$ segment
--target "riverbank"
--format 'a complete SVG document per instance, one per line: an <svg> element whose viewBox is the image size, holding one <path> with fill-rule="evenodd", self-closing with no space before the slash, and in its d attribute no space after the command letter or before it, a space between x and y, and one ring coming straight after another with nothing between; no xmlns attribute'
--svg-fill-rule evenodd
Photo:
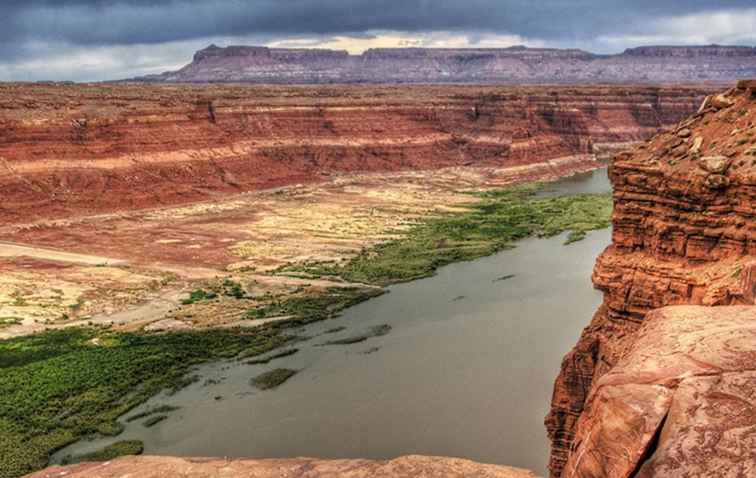
<svg viewBox="0 0 756 478"><path fill-rule="evenodd" d="M347 260L326 262L304 262L298 266L279 268L268 273L270 277L292 274L306 274L307 280L314 280L314 275L339 283L359 281L364 286L327 288L316 293L306 288L290 290L286 297L267 295L262 306L260 298L249 298L246 286L229 278L209 280L206 287L196 289L185 301L184 307L198 307L211 302L218 308L229 303L246 308L242 320L258 321L275 317L279 319L253 328L199 331L173 331L160 334L98 328L76 328L47 332L0 342L3 351L0 447L4 477L16 476L45 465L50 452L79 438L94 434L117 434L121 429L116 418L164 388L181 388L191 382L185 376L194 364L242 354L251 357L298 339L292 330L305 324L335 316L343 309L379 294L383 285L427 276L443 264L484 256L512 245L513 241L529 235L552 235L569 229L577 232L606 227L611 206L608 194L542 198L535 195L538 187L530 185L484 192L468 193L469 201L454 206L453 212L440 212L416 220L405 229L402 237L373 246Z"/></svg>
<svg viewBox="0 0 756 478"><path fill-rule="evenodd" d="M41 221L0 226L0 317L0 339L46 330L74 326L111 324L122 330L174 330L224 326L251 325L248 321L239 322L249 308L270 302L270 297L289 296L295 289L312 295L337 287L361 287L365 284L270 273L284 267L303 263L348 261L365 248L400 238L421 218L462 210L458 207L478 200L471 192L490 190L528 181L554 179L601 166L591 157L572 157L519 167L495 168L450 168L432 171L336 176L318 185L298 185L185 206L75 217L57 221ZM245 298L220 293L217 300L183 304L184 295L199 289L217 288L226 279L241 285Z"/></svg>

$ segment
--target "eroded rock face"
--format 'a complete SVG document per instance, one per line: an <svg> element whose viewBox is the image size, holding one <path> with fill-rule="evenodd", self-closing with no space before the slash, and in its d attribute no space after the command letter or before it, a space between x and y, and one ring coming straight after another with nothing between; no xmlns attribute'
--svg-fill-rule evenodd
<svg viewBox="0 0 756 478"><path fill-rule="evenodd" d="M591 439L585 426L586 403L591 395L591 420L600 421L602 413L608 427L616 427L613 432L633 436L629 440L635 444L651 439L658 425L644 420L618 422L615 416L626 412L630 418L640 404L655 403L654 408L643 405L644 413L665 415L668 400L674 394L669 387L644 388L627 403L621 398L637 388L632 382L597 393L603 378L634 346L640 328L650 311L667 305L688 304L712 306L751 305L744 314L756 315L753 305L756 292L756 163L752 152L756 138L756 100L745 83L723 95L724 101L706 101L700 113L678 125L674 131L657 136L634 151L617 155L610 167L610 176L614 185L613 242L598 259L593 276L594 285L604 293L604 301L574 348L565 358L555 385L551 411L545 421L552 441L551 476L574 476L563 469L566 463L585 462L576 453L585 453L584 441ZM627 476L620 474L601 474L597 470L620 463L598 462L576 476Z"/></svg>
<svg viewBox="0 0 756 478"><path fill-rule="evenodd" d="M387 461L353 460L322 460L305 458L268 460L242 460L204 459L146 456L142 457L126 457L103 463L87 463L63 467L55 466L30 475L27 478L57 478L63 476L70 478L125 478L129 477L152 478L177 477L188 478L219 478L223 477L244 478L457 478L467 477L490 478L537 478L531 471L503 466L480 464L463 459L417 456L409 456Z"/></svg>
<svg viewBox="0 0 756 478"><path fill-rule="evenodd" d="M192 62L179 70L140 78L149 81L187 82L319 83L350 82L386 83L393 82L486 82L529 83L618 81L650 81L731 80L756 75L756 49L745 47L711 46L699 47L646 47L631 49L616 55L597 55L581 50L514 47L499 49L441 49L403 48L369 49L361 55L349 55L346 51L319 49L285 49L248 46L231 46L224 48L213 45L196 53Z"/></svg>
<svg viewBox="0 0 756 478"><path fill-rule="evenodd" d="M657 310L648 314L632 345L615 367L595 382L577 426L576 439L561 476L573 477L648 478L706 476L756 476L756 345L756 306L711 307L691 306L674 306Z"/></svg>
<svg viewBox="0 0 756 478"><path fill-rule="evenodd" d="M203 86L189 85L49 85L1 84L0 89L0 221L8 223L154 207L211 199L220 195L318 180L331 173L409 170L467 165L512 166L540 163L559 158L572 158L591 163L630 143L642 140L693 112L712 86L663 87L645 86L523 87L464 86L338 87ZM265 51L248 51L251 57L265 56ZM223 58L229 52L206 53Z"/></svg>

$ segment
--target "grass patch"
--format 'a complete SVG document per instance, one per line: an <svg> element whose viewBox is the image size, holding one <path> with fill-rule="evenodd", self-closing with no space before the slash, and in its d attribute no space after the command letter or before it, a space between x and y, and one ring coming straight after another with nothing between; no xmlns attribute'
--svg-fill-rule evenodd
<svg viewBox="0 0 756 478"><path fill-rule="evenodd" d="M191 292L189 298L183 300L182 305L190 305L198 302L215 299L221 296L232 297L238 299L243 299L247 297L247 295L240 283L227 278L224 281L217 285L208 288L207 290L203 289L196 289Z"/></svg>
<svg viewBox="0 0 756 478"><path fill-rule="evenodd" d="M13 325L17 325L22 323L22 319L17 317L0 317L0 330L6 328L7 328Z"/></svg>
<svg viewBox="0 0 756 478"><path fill-rule="evenodd" d="M287 349L276 353L265 358L244 362L248 365L252 365L267 364L276 359L285 357L290 356L297 353L300 350L297 348L290 348L292 349Z"/></svg>
<svg viewBox="0 0 756 478"><path fill-rule="evenodd" d="M130 422L134 421L153 415L158 414L162 414L172 412L180 409L180 407L168 405L162 405L152 408L140 413L131 416L125 419L126 422Z"/></svg>
<svg viewBox="0 0 756 478"><path fill-rule="evenodd" d="M76 456L67 456L62 460L62 464L72 464L82 462L98 462L112 460L121 456L138 455L142 454L144 447L142 442L138 440L131 440L127 441L122 441L115 443L95 452Z"/></svg>
<svg viewBox="0 0 756 478"><path fill-rule="evenodd" d="M116 434L122 430L117 418L161 391L186 385L187 375L194 366L207 361L233 358L245 349L265 353L292 340L283 326L238 330L180 331L159 334L114 332L90 328L72 328L45 332L29 336L0 341L0 478L15 478L46 466L51 453L86 436ZM98 345L93 344L94 337L98 339Z"/></svg>
<svg viewBox="0 0 756 478"><path fill-rule="evenodd" d="M159 423L168 418L168 416L166 415L154 415L146 420L143 424L143 426L149 428Z"/></svg>
<svg viewBox="0 0 756 478"><path fill-rule="evenodd" d="M583 238L588 231L609 227L612 203L610 194L582 194L543 198L534 195L542 187L538 185L526 185L477 194L479 201L466 206L466 212L440 214L421 221L407 233L404 238L383 243L367 249L345 263L322 262L301 264L283 267L280 272L303 272L315 276L336 276L351 282L382 285L408 281L430 276L440 267L455 262L479 258L513 246L514 242L529 236L548 237L570 230L566 243L574 242Z"/></svg>
<svg viewBox="0 0 756 478"><path fill-rule="evenodd" d="M342 339L331 340L317 346L349 345L363 342L371 338L387 335L391 330L391 326L386 324L371 327L367 333Z"/></svg>
<svg viewBox="0 0 756 478"><path fill-rule="evenodd" d="M268 304L248 310L244 318L250 320L287 316L301 319L320 320L334 317L342 310L384 293L382 290L369 288L352 288L329 288L326 292L316 295L303 295L285 298L281 300L276 300Z"/></svg>
<svg viewBox="0 0 756 478"><path fill-rule="evenodd" d="M297 370L281 368L263 373L250 380L251 385L261 390L268 390L276 388L288 380L298 372Z"/></svg>

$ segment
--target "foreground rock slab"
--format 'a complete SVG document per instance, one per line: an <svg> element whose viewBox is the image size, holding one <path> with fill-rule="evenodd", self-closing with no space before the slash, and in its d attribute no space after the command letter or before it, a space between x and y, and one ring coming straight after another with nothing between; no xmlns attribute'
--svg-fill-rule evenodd
<svg viewBox="0 0 756 478"><path fill-rule="evenodd" d="M756 476L756 306L715 307L677 306L657 310L648 315L631 350L616 366L596 383L577 426L576 442L561 476L575 477L631 477Z"/></svg>
<svg viewBox="0 0 756 478"><path fill-rule="evenodd" d="M144 456L140 457L126 457L103 463L84 463L65 467L55 466L27 476L31 478L55 478L64 476L68 478L123 478L127 477L156 478L161 477L204 478L226 477L243 478L315 478L326 477L363 478L436 478L474 477L487 478L536 478L533 473L526 470L504 466L481 464L462 459L419 456L407 456L388 461L354 460L325 460L306 458L259 460L159 457Z"/></svg>

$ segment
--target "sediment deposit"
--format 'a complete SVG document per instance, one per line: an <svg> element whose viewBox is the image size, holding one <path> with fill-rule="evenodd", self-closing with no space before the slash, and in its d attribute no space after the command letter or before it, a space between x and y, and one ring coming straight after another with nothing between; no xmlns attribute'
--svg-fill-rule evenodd
<svg viewBox="0 0 756 478"><path fill-rule="evenodd" d="M598 259L593 276L594 285L604 292L604 302L572 351L565 358L555 386L551 412L545 421L553 444L551 463L552 476L712 476L725 469L733 476L753 475L755 415L753 405L753 323L756 319L756 184L756 82L746 80L727 93L708 97L697 114L632 152L618 154L609 168L614 187L613 242ZM656 308L681 304L703 305L715 309L668 309L649 315ZM743 308L718 308L729 305L750 305ZM657 363L648 356L659 355Z"/></svg>
<svg viewBox="0 0 756 478"><path fill-rule="evenodd" d="M428 169L461 165L510 167L569 157L602 158L623 147L646 138L695 111L703 97L715 88L710 85L667 86L499 87L475 86L330 87L214 86L128 84L88 85L2 84L0 90L0 222L6 224L189 203L247 191L326 179L329 174Z"/></svg>
<svg viewBox="0 0 756 478"><path fill-rule="evenodd" d="M224 48L212 45L195 54L192 62L179 70L145 77L148 81L190 82L321 83L336 83L489 82L523 83L660 81L727 80L756 76L756 48L712 45L676 47L658 46L632 48L616 55L599 55L576 49L527 48L523 47L475 49L413 48L384 48L370 49L360 55L351 55L342 50L312 49L290 49L247 46L231 46Z"/></svg>

